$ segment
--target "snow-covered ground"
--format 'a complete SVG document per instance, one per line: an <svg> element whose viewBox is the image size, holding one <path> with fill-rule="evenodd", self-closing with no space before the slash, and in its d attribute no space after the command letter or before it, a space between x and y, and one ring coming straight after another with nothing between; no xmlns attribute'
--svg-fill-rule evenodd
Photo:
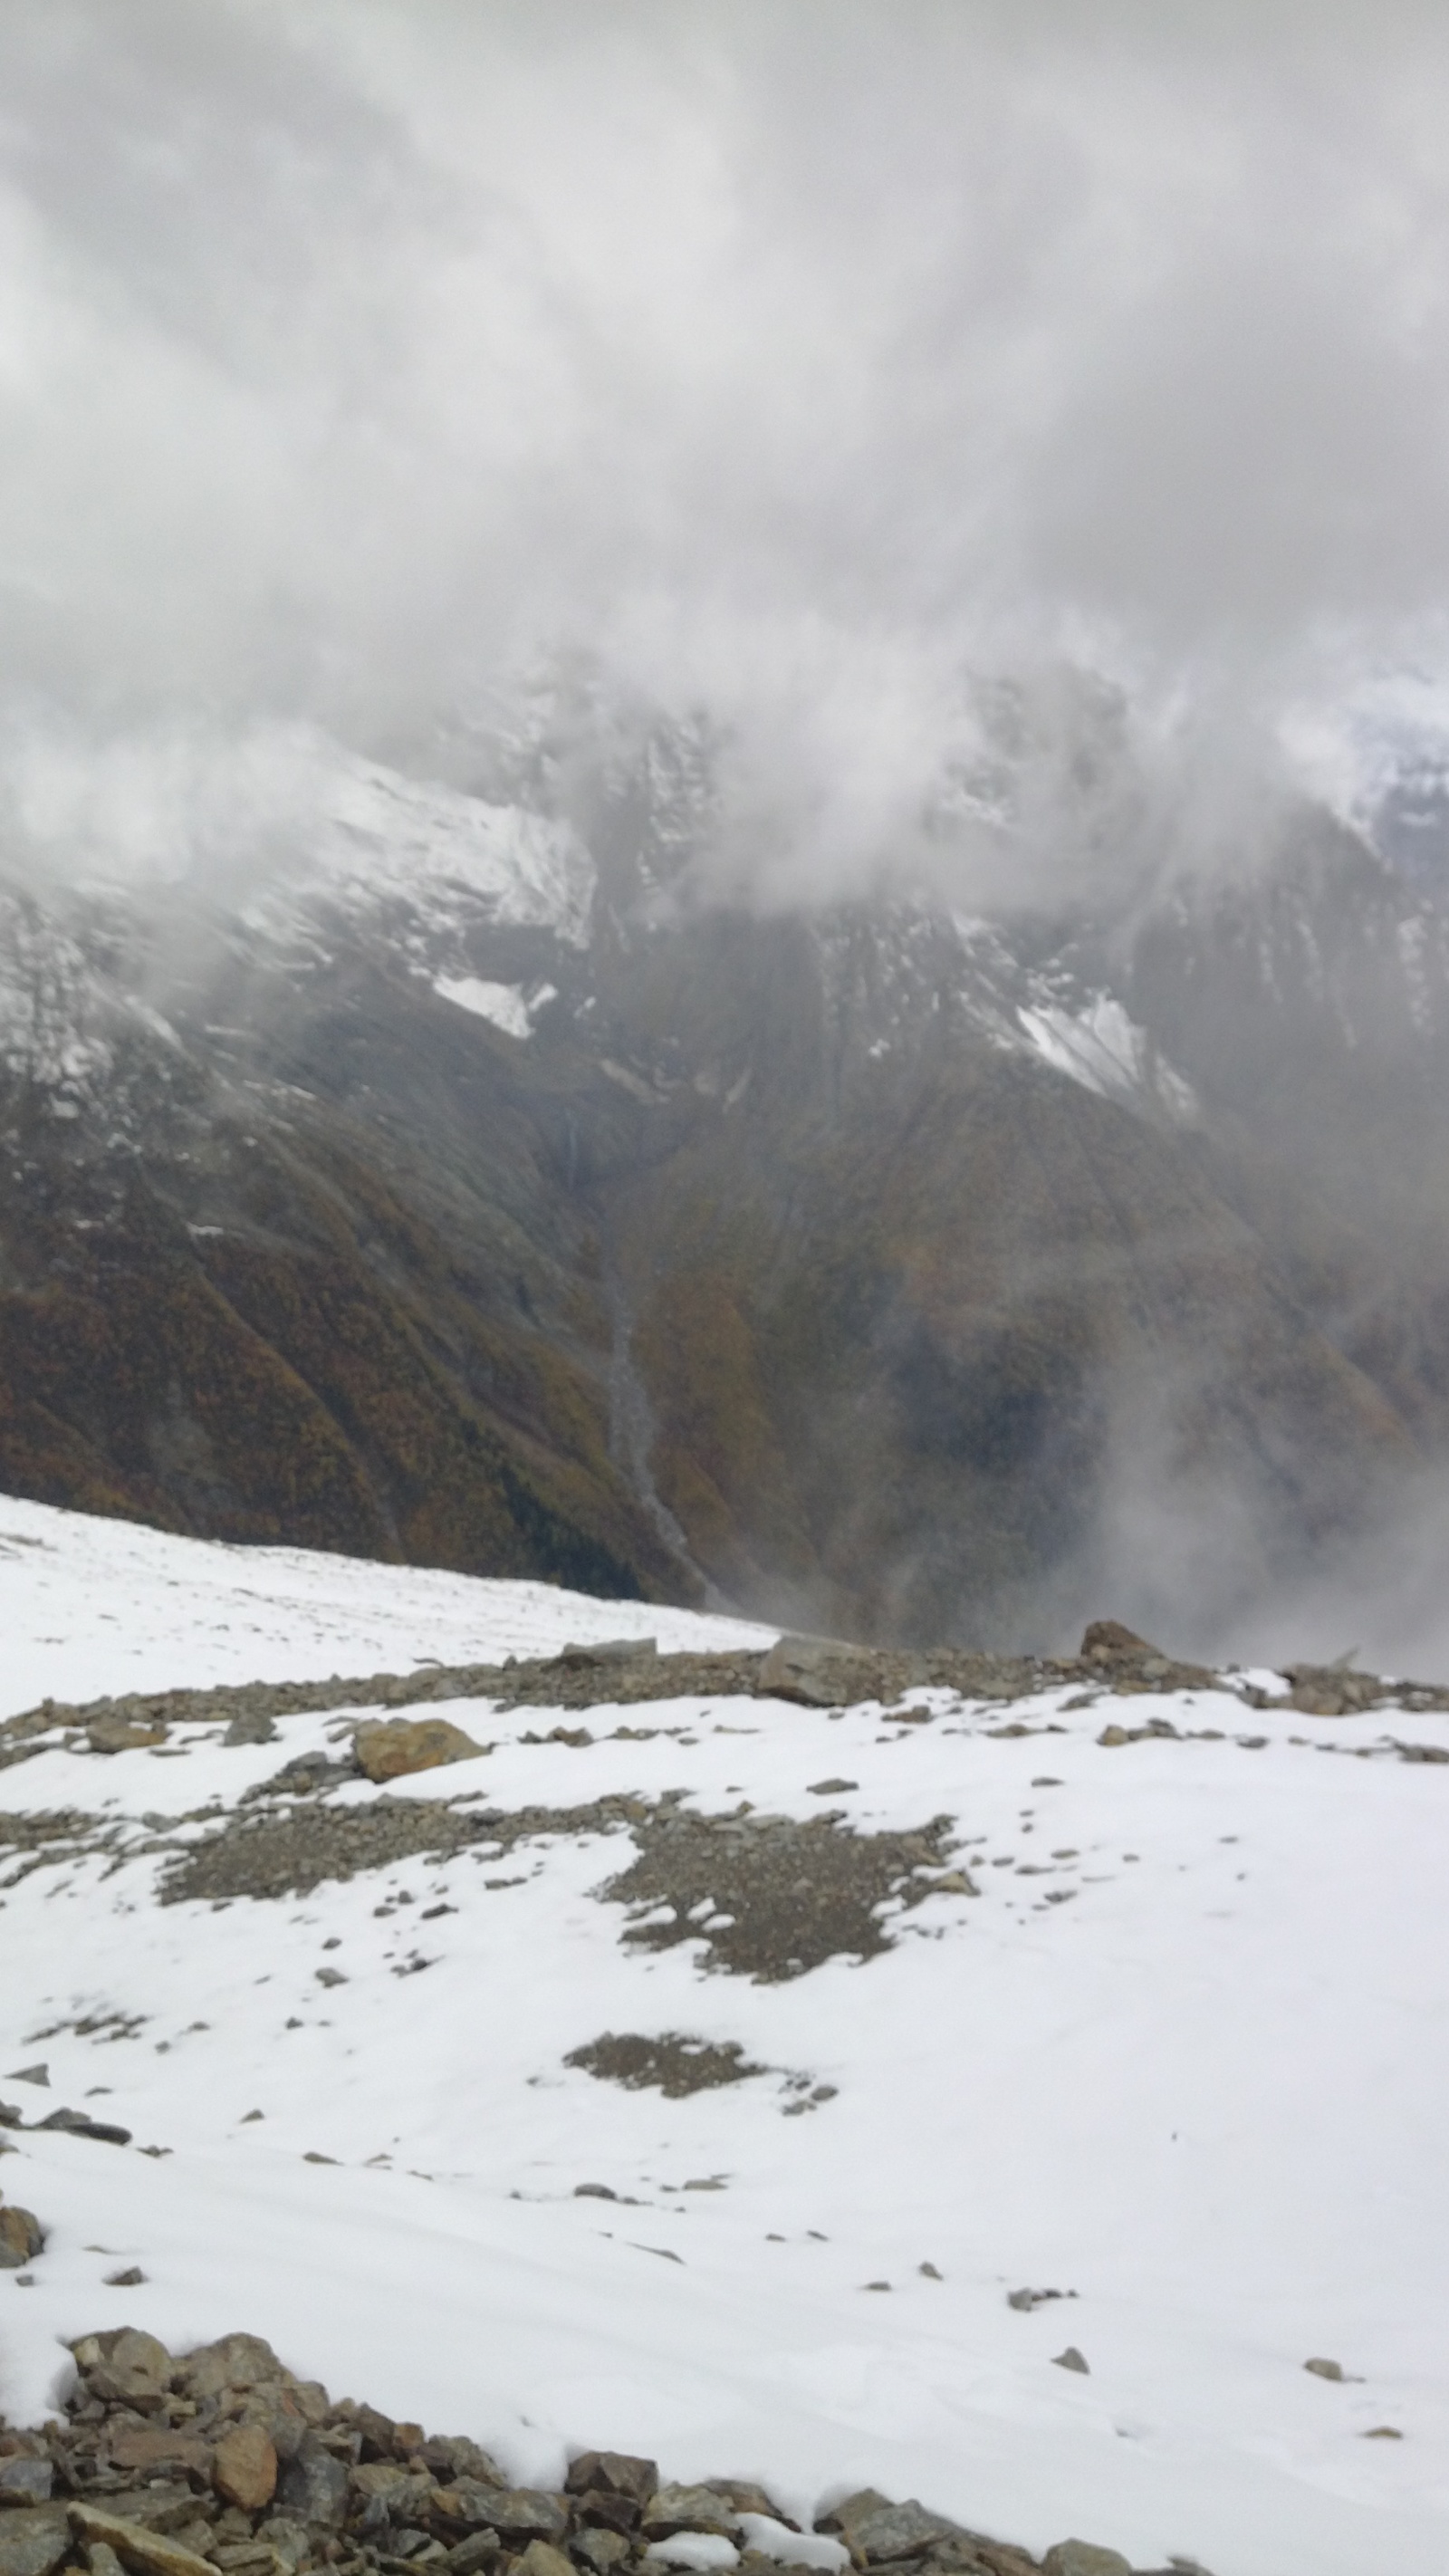
<svg viewBox="0 0 1449 2576"><path fill-rule="evenodd" d="M0 2185L52 2231L30 2287L0 2274L0 2410L35 2419L57 2389L65 2336L129 2320L179 2348L236 2327L264 2333L299 2372L437 2429L473 2432L521 2476L548 2478L584 2442L654 2452L673 2475L756 2474L799 2512L866 2482L1040 2549L1073 2531L1159 2567L1175 2552L1225 2576L1440 2576L1449 2559L1444 2037L1449 1999L1449 1767L1400 1761L1392 1740L1449 1745L1449 1717L1251 1712L1227 1689L1070 1708L1061 1690L1004 1709L918 1691L921 1724L750 1699L680 1700L567 1717L591 1742L546 1741L554 1714L468 1702L442 1709L491 1751L396 1785L393 1796L556 1807L677 1790L694 1811L844 1812L866 1832L949 1817L978 1895L928 1895L883 1954L764 1985L703 1966L704 1939L657 1951L623 1945L624 1907L594 1893L629 1862L630 1834L569 1835L376 1870L286 1901L156 1904L161 1823L217 1802L198 1839L288 1758L346 1735L342 1712L282 1720L277 1743L225 1748L214 1725L112 1757L55 1747L0 1772L0 1812L77 1809L123 1821L123 1848L20 1874L0 1843L0 2096L34 2118L63 2103L131 2128L131 2148L11 2130ZM663 1648L764 1642L772 1632L516 1585L185 1541L0 1501L4 1705L182 1683L362 1673L651 1633ZM737 2041L764 2072L684 2099L622 2089L563 2062L606 2031ZM1101 1746L1103 1722L1157 1716L1182 1737ZM1007 2295L1025 2287L1075 2293L1021 2313ZM330 1795L363 1809L379 1794L358 1780ZM1305 2372L1310 2356L1341 2363L1342 2383ZM144 2287L104 2286L138 2263ZM1053 2366L1074 2345L1088 2374Z"/></svg>

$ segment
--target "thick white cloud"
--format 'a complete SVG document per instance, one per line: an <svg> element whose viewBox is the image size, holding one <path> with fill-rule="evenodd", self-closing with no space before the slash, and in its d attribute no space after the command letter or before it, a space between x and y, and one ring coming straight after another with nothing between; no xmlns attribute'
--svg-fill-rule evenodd
<svg viewBox="0 0 1449 2576"><path fill-rule="evenodd" d="M754 0L529 0L51 0L0 12L0 683L15 711L49 700L84 730L305 719L413 757L497 673L565 640L667 701L706 697L738 733L742 839L795 883L848 878L902 845L959 719L960 673L1095 658L1165 713L1190 705L1232 726L1434 641L1449 574L1449 27L1432 10L1225 6L1199 15L1144 6Z"/></svg>

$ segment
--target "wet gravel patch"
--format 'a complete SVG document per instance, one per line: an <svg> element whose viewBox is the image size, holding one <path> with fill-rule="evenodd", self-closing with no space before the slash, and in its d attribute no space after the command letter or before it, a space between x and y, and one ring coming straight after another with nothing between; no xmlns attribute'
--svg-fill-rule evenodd
<svg viewBox="0 0 1449 2576"><path fill-rule="evenodd" d="M654 1814L640 1833L640 1857L599 1893L630 1908L632 1919L623 1936L626 1945L657 1950L688 1941L700 1944L700 1964L764 1982L785 1982L841 1954L867 1960L891 1946L887 1907L910 1907L932 1892L933 1875L944 1871L955 1819L944 1815L911 1832L859 1833L829 1814L806 1821L755 1815L707 1818L676 1810Z"/></svg>
<svg viewBox="0 0 1449 2576"><path fill-rule="evenodd" d="M943 1815L910 1832L855 1833L838 1814L798 1821L742 1811L710 1816L683 1811L677 1791L655 1802L616 1796L569 1808L533 1806L511 1811L381 1798L364 1809L311 1804L286 1814L238 1817L172 1859L157 1890L161 1903L282 1899L424 1854L441 1861L471 1848L501 1857L527 1842L626 1832L637 1846L635 1859L595 1893L630 1912L623 1938L628 1946L660 1950L688 1940L699 1945L700 1964L764 1982L787 1981L840 1954L867 1960L891 1946L891 1918L931 1894L946 1868L955 1819Z"/></svg>
<svg viewBox="0 0 1449 2576"><path fill-rule="evenodd" d="M716 2043L672 2031L652 2038L639 2033L607 2033L566 2055L564 2064L632 2090L657 2089L673 2100L736 2083L773 2071L747 2059L741 2042Z"/></svg>
<svg viewBox="0 0 1449 2576"><path fill-rule="evenodd" d="M523 1841L559 1835L579 1837L619 1829L639 1802L609 1798L574 1808L530 1807L505 1813L431 1801L381 1799L366 1807L338 1808L319 1803L282 1815L239 1818L186 1851L165 1873L158 1891L160 1903L280 1898L306 1894L326 1881L340 1881L420 1855L443 1859L478 1845L503 1854Z"/></svg>
<svg viewBox="0 0 1449 2576"><path fill-rule="evenodd" d="M116 1821L75 1809L48 1812L0 1814L0 1893L15 1886L34 1870L62 1865L89 1852L108 1851L116 1845L126 1829Z"/></svg>

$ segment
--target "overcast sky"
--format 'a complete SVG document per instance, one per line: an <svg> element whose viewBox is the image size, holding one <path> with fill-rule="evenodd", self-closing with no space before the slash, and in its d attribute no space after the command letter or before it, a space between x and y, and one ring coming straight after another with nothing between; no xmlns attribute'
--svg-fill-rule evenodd
<svg viewBox="0 0 1449 2576"><path fill-rule="evenodd" d="M0 707L11 744L59 725L84 742L302 720L425 764L428 740L538 653L577 646L671 705L703 697L738 731L763 805L788 805L809 867L864 864L921 801L957 722L963 674L1087 662L1126 678L1161 719L1193 707L1247 733L1401 660L1449 667L1449 10L1424 8L950 0L660 0L0 0Z"/></svg>

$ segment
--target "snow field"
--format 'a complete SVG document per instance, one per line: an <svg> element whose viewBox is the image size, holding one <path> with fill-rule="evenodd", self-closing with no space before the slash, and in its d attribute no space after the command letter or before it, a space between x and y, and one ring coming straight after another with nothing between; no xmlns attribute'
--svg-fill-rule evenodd
<svg viewBox="0 0 1449 2576"><path fill-rule="evenodd" d="M143 2324L177 2347L245 2326L331 2388L487 2441L516 2475L550 2479L583 2443L654 2451L672 2475L754 2474L805 2519L828 2495L868 2482L1040 2549L1073 2530L1156 2567L1177 2551L1226 2576L1436 2576L1449 2559L1449 2427L1441 2304L1449 2221L1440 2187L1449 1769L1398 1762L1386 1736L1449 1742L1449 1719L1249 1714L1227 1690L1131 1701L1127 1719L1223 1730L1225 1740L1097 1744L1119 1701L1068 1712L1060 1692L1001 1711L917 1691L927 1724L721 1698L568 1713L593 1744L528 1743L558 1712L441 1706L491 1753L393 1786L396 1798L572 1808L612 1793L805 1818L832 1807L866 1832L952 1816L978 1896L932 1895L901 1920L894 1949L768 1986L702 1968L703 1941L655 1952L623 1946L624 1909L596 1894L633 1856L627 1831L410 1860L286 1900L157 1906L156 1817L197 1838L292 1756L344 1738L345 1712L281 1720L275 1744L227 1749L207 1726L110 1758L53 1748L0 1772L0 1814L74 1808L117 1821L129 1850L0 1877L0 2089L31 2120L64 2103L132 2128L132 2148L10 2131L0 2184L52 2230L29 2288L0 2277L0 2409L32 2421L56 2391L65 2338L109 2321ZM0 1605L17 1648L6 1697L410 1666L636 1632L679 1646L772 1633L509 1585L200 1544L7 1502L0 1513ZM598 2080L563 2060L608 2030L736 2042L767 2072L679 2100ZM1006 2294L1025 2285L1077 2293L1018 2314ZM1303 2372L1310 2355L1340 2360L1342 2386ZM113 2291L105 2273L136 2262L146 2285ZM1052 2367L1068 2343L1088 2357L1087 2377ZM332 1798L365 1809L378 1793L355 1781ZM794 2077L836 2092L805 2112ZM48 2089L11 2080L42 2060Z"/></svg>

